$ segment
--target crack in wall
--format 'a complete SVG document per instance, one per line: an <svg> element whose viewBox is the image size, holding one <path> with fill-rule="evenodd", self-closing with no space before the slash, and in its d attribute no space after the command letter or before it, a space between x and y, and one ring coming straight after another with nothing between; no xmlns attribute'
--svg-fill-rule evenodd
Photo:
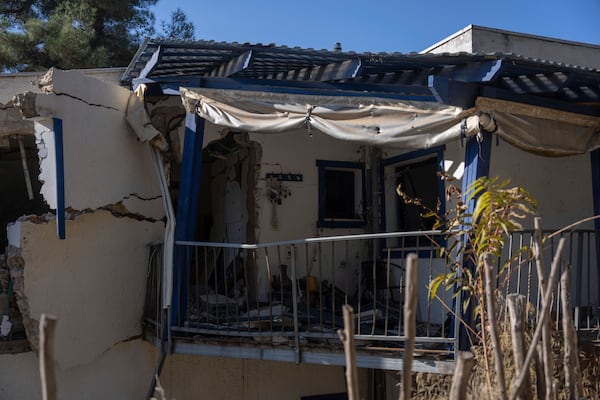
<svg viewBox="0 0 600 400"><path fill-rule="evenodd" d="M163 195L159 195L151 197L145 197L140 195L136 193L131 193L123 198L123 200L126 200L132 198L136 198L140 200L147 201L157 200L163 197L161 196Z"/></svg>
<svg viewBox="0 0 600 400"><path fill-rule="evenodd" d="M68 97L81 102L89 106L94 107L104 108L109 110L116 111L120 113L123 111L117 108L101 104L90 103L79 97L71 95L66 93L61 93L53 92L51 93L57 96L63 96Z"/></svg>
<svg viewBox="0 0 600 400"><path fill-rule="evenodd" d="M99 208L98 210L105 210L111 212L112 215L118 218L122 218L125 217L134 219L140 221L155 222L159 221L157 219L145 216L141 214L129 211L125 206L122 201L115 203L106 205Z"/></svg>

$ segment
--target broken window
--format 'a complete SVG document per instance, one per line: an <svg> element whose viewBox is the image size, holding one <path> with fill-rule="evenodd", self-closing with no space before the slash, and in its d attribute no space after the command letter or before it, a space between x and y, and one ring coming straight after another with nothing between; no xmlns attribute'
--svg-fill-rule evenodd
<svg viewBox="0 0 600 400"><path fill-rule="evenodd" d="M437 204L439 197L438 178L437 174L438 170L438 161L434 154L434 157L404 165L395 168L396 182L396 186L406 194L410 199L418 199L425 208L432 210L436 210ZM399 196L397 196L396 206L397 210L396 219L397 225L397 229L401 231L410 231L431 230L435 221L434 217L424 217L424 209L414 204L408 204Z"/></svg>
<svg viewBox="0 0 600 400"><path fill-rule="evenodd" d="M383 203L385 216L386 230L391 231L400 231L405 232L433 230L436 218L424 216L430 210L442 215L445 211L444 192L444 183L439 173L443 168L443 156L444 146L434 148L415 151L390 158L382 161L386 183ZM393 239L391 246L396 248L417 247L432 247L431 243L416 243L416 238ZM408 203L398 194L397 189L406 194L408 198L417 200L422 206ZM442 238L436 238L437 243L442 243Z"/></svg>
<svg viewBox="0 0 600 400"><path fill-rule="evenodd" d="M339 228L360 227L364 225L364 182L365 176L363 163L317 160L319 186L318 227Z"/></svg>

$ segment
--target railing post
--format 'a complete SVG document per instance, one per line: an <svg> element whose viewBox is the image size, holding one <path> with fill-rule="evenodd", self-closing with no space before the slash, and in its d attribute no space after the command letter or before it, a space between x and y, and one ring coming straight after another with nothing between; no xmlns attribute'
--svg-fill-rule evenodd
<svg viewBox="0 0 600 400"><path fill-rule="evenodd" d="M297 277L296 265L295 256L295 245L290 245L291 269L292 291L292 295L293 299L292 303L293 311L294 337L296 360L296 364L300 364L300 349L299 332L298 309Z"/></svg>

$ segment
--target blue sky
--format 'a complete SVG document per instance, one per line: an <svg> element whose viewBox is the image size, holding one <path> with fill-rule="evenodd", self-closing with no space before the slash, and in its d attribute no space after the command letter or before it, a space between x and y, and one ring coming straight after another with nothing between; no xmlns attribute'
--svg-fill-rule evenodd
<svg viewBox="0 0 600 400"><path fill-rule="evenodd" d="M259 43L273 43L281 45L332 49L335 42L341 42L344 51L403 52L419 51L470 24L480 25L514 31L600 45L600 0L502 0L496 1L476 0L410 0L357 1L313 0L292 1L284 0L215 0L208 2L193 0L160 0L154 10L157 20L168 19L170 12L179 6L195 24L197 39Z"/></svg>

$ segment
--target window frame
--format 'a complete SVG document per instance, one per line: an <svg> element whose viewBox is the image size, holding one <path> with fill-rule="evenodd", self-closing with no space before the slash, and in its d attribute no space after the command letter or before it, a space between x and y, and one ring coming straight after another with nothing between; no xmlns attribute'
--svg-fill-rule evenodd
<svg viewBox="0 0 600 400"><path fill-rule="evenodd" d="M432 158L437 157L437 162L438 172L444 172L444 157L445 145L441 145L432 148L413 151L381 160L380 173L380 182L385 182L385 174L386 168L410 164L413 162L418 162L430 156ZM383 184L380 196L381 212L381 225L382 231L387 232L386 195L386 190L390 190ZM437 178L438 190L438 194L440 201L440 215L444 215L446 211L445 192L445 181L438 176ZM430 257L433 251L437 250L437 246L420 246L418 253L420 257ZM390 252L393 258L403 257L411 251L395 247ZM445 247L446 243L445 237L441 235L436 237L440 247ZM395 187L390 188L395 191Z"/></svg>
<svg viewBox="0 0 600 400"><path fill-rule="evenodd" d="M366 223L365 214L365 194L366 182L365 165L361 162L324 160L317 160L316 163L318 170L318 214L317 227L322 228L360 228L364 227ZM360 188L355 188L355 194L359 195L355 200L354 208L359 211L360 219L325 218L325 211L326 182L325 173L327 169L334 170L348 170L360 174L358 181L360 184Z"/></svg>

